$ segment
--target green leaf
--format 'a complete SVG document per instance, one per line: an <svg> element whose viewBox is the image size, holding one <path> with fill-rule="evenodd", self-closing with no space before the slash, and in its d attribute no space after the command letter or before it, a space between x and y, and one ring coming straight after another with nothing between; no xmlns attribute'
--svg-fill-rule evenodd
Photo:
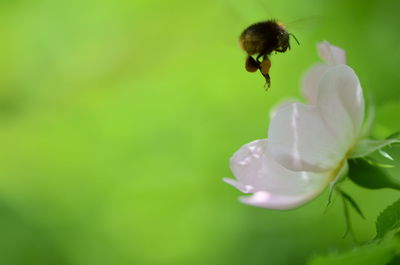
<svg viewBox="0 0 400 265"><path fill-rule="evenodd" d="M399 131L397 132L396 132L388 136L386 139L398 139L400 136L400 131Z"/></svg>
<svg viewBox="0 0 400 265"><path fill-rule="evenodd" d="M335 178L330 184L329 191L328 202L326 207L328 207L331 203L333 195L333 193L335 190L338 184L346 179L346 175L348 171L349 166L347 162L348 161L344 161L343 165L335 177Z"/></svg>
<svg viewBox="0 0 400 265"><path fill-rule="evenodd" d="M397 238L392 238L391 240L387 240L380 243L376 241L369 244L357 247L351 250L339 253L337 252L333 252L329 254L321 256L315 256L306 264L311 265L377 265L385 265L393 259L399 252L399 242Z"/></svg>
<svg viewBox="0 0 400 265"><path fill-rule="evenodd" d="M348 161L349 165L349 169L348 176L353 182L360 186L371 189L390 188L400 190L400 178L395 178L388 173L387 170L376 165L372 165L364 159L353 159Z"/></svg>
<svg viewBox="0 0 400 265"><path fill-rule="evenodd" d="M360 140L356 145L349 157L351 159L364 157L369 155L374 152L382 148L395 143L400 143L400 140L393 138L387 138L389 139L381 140L376 140L368 139Z"/></svg>
<svg viewBox="0 0 400 265"><path fill-rule="evenodd" d="M400 256L396 256L392 261L391 259L391 262L386 265L399 265L400 263Z"/></svg>
<svg viewBox="0 0 400 265"><path fill-rule="evenodd" d="M382 238L387 234L392 231L397 231L400 227L400 199L394 203L386 208L378 217L376 223L376 229L377 233L376 238L378 239Z"/></svg>
<svg viewBox="0 0 400 265"><path fill-rule="evenodd" d="M384 164L380 162L379 162L374 159L370 157L363 157L362 159L369 163L372 166L384 168L394 168L395 166L396 165L388 164Z"/></svg>
<svg viewBox="0 0 400 265"><path fill-rule="evenodd" d="M383 150L381 150L381 149L377 151L384 157L392 161L394 161L393 157L388 154L388 153Z"/></svg>
<svg viewBox="0 0 400 265"><path fill-rule="evenodd" d="M342 195L343 204L344 214L345 218L346 230L343 236L344 239L348 234L352 234L351 235L354 241L356 241L356 239L352 226L350 215L348 207L347 202Z"/></svg>
<svg viewBox="0 0 400 265"><path fill-rule="evenodd" d="M365 136L369 135L373 126L375 120L376 114L376 109L375 105L370 102L370 104L367 104L366 114L365 116L364 123L362 129L361 135L364 136Z"/></svg>
<svg viewBox="0 0 400 265"><path fill-rule="evenodd" d="M345 200L350 203L350 204L357 213L364 219L365 219L365 217L357 203L355 202L353 198L342 190L340 189L338 189L338 191Z"/></svg>

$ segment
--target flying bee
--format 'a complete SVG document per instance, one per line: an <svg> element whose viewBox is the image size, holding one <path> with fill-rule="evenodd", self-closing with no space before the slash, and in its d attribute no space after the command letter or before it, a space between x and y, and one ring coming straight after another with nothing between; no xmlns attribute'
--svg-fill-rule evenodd
<svg viewBox="0 0 400 265"><path fill-rule="evenodd" d="M256 72L258 69L264 77L268 88L270 87L270 80L269 71L271 67L271 62L269 58L270 55L273 51L283 53L290 49L289 37L292 36L299 45L299 43L295 36L287 31L284 25L280 22L276 20L269 20L257 23L250 26L244 30L240 36L240 46L248 55L245 62L245 67L248 72ZM254 60L253 56L257 56Z"/></svg>

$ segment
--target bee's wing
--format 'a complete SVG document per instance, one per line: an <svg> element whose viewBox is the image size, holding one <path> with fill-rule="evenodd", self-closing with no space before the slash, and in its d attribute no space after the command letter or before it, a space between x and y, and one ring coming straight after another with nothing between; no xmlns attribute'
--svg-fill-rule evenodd
<svg viewBox="0 0 400 265"><path fill-rule="evenodd" d="M250 0L245 2L238 0L224 0L223 3L226 8L232 17L238 22L246 26L262 21L264 21L273 18L271 10L260 0Z"/></svg>
<svg viewBox="0 0 400 265"><path fill-rule="evenodd" d="M310 16L293 20L291 20L288 22L284 21L285 26L286 26L289 32L299 32L303 33L312 32L316 30L316 28L323 24L327 17L323 16L316 15L314 16Z"/></svg>
<svg viewBox="0 0 400 265"><path fill-rule="evenodd" d="M301 18L291 16L281 12L275 7L267 2L262 0L249 0L244 4L242 0L221 0L219 3L223 11L228 16L226 16L230 21L231 26L243 29L252 24L271 19L276 19L282 22L287 28L290 33L301 33L303 34L313 32L326 20L324 15L313 15ZM276 17L280 12L282 16Z"/></svg>

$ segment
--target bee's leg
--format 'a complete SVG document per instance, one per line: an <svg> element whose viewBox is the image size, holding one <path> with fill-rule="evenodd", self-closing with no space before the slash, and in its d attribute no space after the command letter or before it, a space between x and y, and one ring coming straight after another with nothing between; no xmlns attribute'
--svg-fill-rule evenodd
<svg viewBox="0 0 400 265"><path fill-rule="evenodd" d="M264 74L266 75L263 75L265 79L266 82L264 86L266 90L266 91L270 88L271 82L270 83L270 78L269 74Z"/></svg>
<svg viewBox="0 0 400 265"><path fill-rule="evenodd" d="M259 64L259 68L260 72L264 75L268 74L271 67L271 60L267 57L269 56L264 56L263 61Z"/></svg>
<svg viewBox="0 0 400 265"><path fill-rule="evenodd" d="M267 91L270 86L270 78L269 73L271 66L271 62L268 56L264 56L262 63L260 65L259 69L261 73L264 77L266 81L266 89Z"/></svg>
<svg viewBox="0 0 400 265"><path fill-rule="evenodd" d="M265 52L261 52L256 58L256 59L258 63L261 63L260 60L261 57L263 57L263 59L267 56Z"/></svg>
<svg viewBox="0 0 400 265"><path fill-rule="evenodd" d="M260 63L256 61L253 57L249 56L246 59L245 63L245 67L248 72L256 72L259 68Z"/></svg>

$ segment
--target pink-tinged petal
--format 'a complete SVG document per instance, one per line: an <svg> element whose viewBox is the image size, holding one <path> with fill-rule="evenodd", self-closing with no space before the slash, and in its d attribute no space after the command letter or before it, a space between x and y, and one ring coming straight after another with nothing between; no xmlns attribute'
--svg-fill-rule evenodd
<svg viewBox="0 0 400 265"><path fill-rule="evenodd" d="M310 104L316 104L318 88L318 86L320 82L322 77L326 72L329 68L329 66L325 64L317 64L307 71L304 75L302 82L302 90L303 94Z"/></svg>
<svg viewBox="0 0 400 265"><path fill-rule="evenodd" d="M294 103L284 108L280 109L271 121L268 133L269 137L269 149L275 160L288 169L296 171L303 171L320 172L329 171L335 168L342 159L348 147L339 142L332 130L326 125L329 125L322 117L317 106L311 106L298 103Z"/></svg>
<svg viewBox="0 0 400 265"><path fill-rule="evenodd" d="M298 207L304 204L312 199L317 196L321 192L311 192L302 194L288 195L271 194L271 193L263 191L259 191L249 196L241 196L239 200L243 203L257 207L282 210L291 209Z"/></svg>
<svg viewBox="0 0 400 265"><path fill-rule="evenodd" d="M224 178L223 181L231 185L239 190L244 193L250 193L254 191L254 187L253 186L244 184L234 179L228 178Z"/></svg>
<svg viewBox="0 0 400 265"><path fill-rule="evenodd" d="M329 42L325 41L323 42L318 44L317 47L318 52L320 56L324 61L330 65L346 64L346 58L345 51L337 46L331 45Z"/></svg>
<svg viewBox="0 0 400 265"><path fill-rule="evenodd" d="M330 129L336 134L336 138L341 142L347 142L351 145L359 135L364 117L364 100L361 86L358 78L353 69L345 65L338 65L331 68L324 76L321 81L318 94L317 104L325 121L329 124Z"/></svg>
<svg viewBox="0 0 400 265"><path fill-rule="evenodd" d="M319 194L323 190L327 184L328 178L327 174L318 174L306 172L293 172L283 167L274 160L269 152L267 139L254 141L241 147L230 160L231 169L237 180L225 179L223 180L232 185L243 192L248 193L254 193L252 197L241 198L242 202L261 207L276 209L289 209L303 204Z"/></svg>

